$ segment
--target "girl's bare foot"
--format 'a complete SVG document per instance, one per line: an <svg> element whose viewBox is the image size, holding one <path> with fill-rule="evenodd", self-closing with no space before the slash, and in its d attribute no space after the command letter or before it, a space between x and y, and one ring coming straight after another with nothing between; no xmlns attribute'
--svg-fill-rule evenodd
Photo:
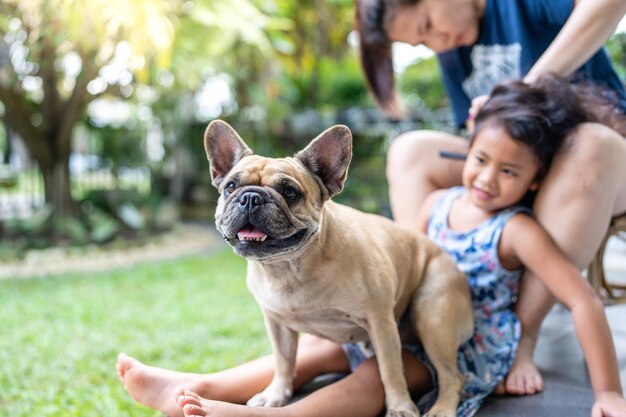
<svg viewBox="0 0 626 417"><path fill-rule="evenodd" d="M251 407L224 402L207 400L193 392L188 390L180 389L177 394L176 400L185 417L205 417L209 416L214 417L224 416L233 417L259 417L278 416L283 414L284 408L256 407Z"/></svg>
<svg viewBox="0 0 626 417"><path fill-rule="evenodd" d="M119 353L116 370L126 390L135 401L147 406L161 411L170 417L183 417L183 412L180 406L175 402L175 394L181 386L198 391L203 381L203 376L198 374L177 372L165 369L148 366L125 354Z"/></svg>
<svg viewBox="0 0 626 417"><path fill-rule="evenodd" d="M543 379L539 371L535 365L532 359L521 359L519 360L515 360L510 371L505 380L504 387L506 393L516 395L529 395L538 393L543 391Z"/></svg>
<svg viewBox="0 0 626 417"><path fill-rule="evenodd" d="M533 360L533 353L535 344L534 340L526 336L522 335L515 359L510 370L503 383L498 386L494 392L495 394L528 395L535 394L543 391L543 379Z"/></svg>

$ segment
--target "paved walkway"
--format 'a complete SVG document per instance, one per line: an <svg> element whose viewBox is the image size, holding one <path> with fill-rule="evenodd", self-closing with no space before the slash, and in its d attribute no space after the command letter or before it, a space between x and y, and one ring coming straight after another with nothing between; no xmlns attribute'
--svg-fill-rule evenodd
<svg viewBox="0 0 626 417"><path fill-rule="evenodd" d="M41 277L65 273L78 272L97 272L115 268L126 267L142 262L156 262L207 251L220 246L222 241L217 234L212 226L195 224L182 224L177 226L171 231L159 236L152 237L143 243L129 244L119 248L112 245L107 245L103 247L94 246L71 248L53 248L28 251L22 260L6 263L0 263L0 279L11 278Z"/></svg>

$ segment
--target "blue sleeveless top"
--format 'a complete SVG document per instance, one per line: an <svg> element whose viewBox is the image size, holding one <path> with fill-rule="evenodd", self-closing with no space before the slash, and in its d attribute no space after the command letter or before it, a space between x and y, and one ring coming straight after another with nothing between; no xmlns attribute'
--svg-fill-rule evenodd
<svg viewBox="0 0 626 417"><path fill-rule="evenodd" d="M448 224L448 218L453 202L467 191L464 187L455 187L445 194L436 204L429 219L427 232L428 236L453 258L457 265L467 276L473 304L475 328L472 338L459 348L457 356L458 366L465 379L457 415L466 417L474 415L484 400L506 376L512 364L518 345L521 333L521 326L512 309L517 296L519 280L523 269L507 270L501 264L498 257L498 247L503 228L510 218L521 212L529 212L523 207L514 207L502 210L472 230L462 232L451 229ZM433 399L423 398L429 403Z"/></svg>

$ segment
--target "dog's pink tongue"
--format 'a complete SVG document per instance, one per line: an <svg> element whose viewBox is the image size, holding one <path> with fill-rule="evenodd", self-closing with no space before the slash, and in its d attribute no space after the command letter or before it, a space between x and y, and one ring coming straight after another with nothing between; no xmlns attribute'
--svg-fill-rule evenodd
<svg viewBox="0 0 626 417"><path fill-rule="evenodd" d="M244 228L237 233L237 235L240 240L249 239L262 239L266 237L266 234L264 233L259 229L255 227L251 226Z"/></svg>

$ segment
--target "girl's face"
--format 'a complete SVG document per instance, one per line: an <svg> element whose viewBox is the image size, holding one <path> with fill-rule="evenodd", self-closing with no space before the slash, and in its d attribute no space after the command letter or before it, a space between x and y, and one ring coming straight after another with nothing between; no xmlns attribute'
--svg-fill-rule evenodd
<svg viewBox="0 0 626 417"><path fill-rule="evenodd" d="M458 47L474 44L478 38L479 26L479 20L484 11L484 0L419 0L415 4L398 7L386 28L386 33L390 40L407 43L414 45L423 44L436 52L441 52Z"/></svg>
<svg viewBox="0 0 626 417"><path fill-rule="evenodd" d="M470 199L474 205L488 212L494 212L518 203L529 190L537 190L539 183L536 178L540 166L539 162L529 147L512 139L501 127L487 125L476 134L468 155L463 172L463 184L466 188Z"/></svg>

